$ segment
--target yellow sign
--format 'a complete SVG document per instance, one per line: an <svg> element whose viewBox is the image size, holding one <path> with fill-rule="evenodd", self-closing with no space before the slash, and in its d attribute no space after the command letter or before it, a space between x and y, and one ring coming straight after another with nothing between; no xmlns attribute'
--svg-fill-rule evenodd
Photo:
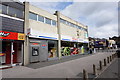
<svg viewBox="0 0 120 80"><path fill-rule="evenodd" d="M25 34L19 33L18 34L18 40L25 40Z"/></svg>

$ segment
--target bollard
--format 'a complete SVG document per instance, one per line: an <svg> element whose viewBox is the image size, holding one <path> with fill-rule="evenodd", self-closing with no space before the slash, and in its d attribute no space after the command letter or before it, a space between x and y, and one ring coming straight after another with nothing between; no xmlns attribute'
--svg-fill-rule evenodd
<svg viewBox="0 0 120 80"><path fill-rule="evenodd" d="M96 77L97 75L97 70L95 65L93 63L93 73Z"/></svg>
<svg viewBox="0 0 120 80"><path fill-rule="evenodd" d="M114 55L112 53L112 59L114 59Z"/></svg>
<svg viewBox="0 0 120 80"><path fill-rule="evenodd" d="M111 54L111 58L113 62L113 58Z"/></svg>
<svg viewBox="0 0 120 80"><path fill-rule="evenodd" d="M113 58L115 58L115 54L113 54Z"/></svg>
<svg viewBox="0 0 120 80"><path fill-rule="evenodd" d="M115 53L115 58L117 58L117 53Z"/></svg>
<svg viewBox="0 0 120 80"><path fill-rule="evenodd" d="M104 59L104 66L108 65L106 63L106 59Z"/></svg>
<svg viewBox="0 0 120 80"><path fill-rule="evenodd" d="M110 55L110 63L112 61L112 57Z"/></svg>
<svg viewBox="0 0 120 80"><path fill-rule="evenodd" d="M102 61L99 61L100 70L102 70Z"/></svg>
<svg viewBox="0 0 120 80"><path fill-rule="evenodd" d="M88 80L88 75L85 69L83 69L83 80Z"/></svg>
<svg viewBox="0 0 120 80"><path fill-rule="evenodd" d="M66 80L69 80L67 77Z"/></svg>
<svg viewBox="0 0 120 80"><path fill-rule="evenodd" d="M114 54L114 58L116 58L116 54Z"/></svg>
<svg viewBox="0 0 120 80"><path fill-rule="evenodd" d="M107 57L107 63L109 63L109 57Z"/></svg>

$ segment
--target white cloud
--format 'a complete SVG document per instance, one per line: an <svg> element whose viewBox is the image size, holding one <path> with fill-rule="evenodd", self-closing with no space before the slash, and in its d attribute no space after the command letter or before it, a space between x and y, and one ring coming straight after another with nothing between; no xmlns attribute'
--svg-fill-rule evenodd
<svg viewBox="0 0 120 80"><path fill-rule="evenodd" d="M60 12L63 14L72 18L73 19L78 21L89 26L89 36L98 37L102 37L100 38L104 37L106 38L111 36L118 35L118 11L117 13L118 9L117 11L118 6L116 5L119 3L115 2L78 2L80 3L75 3L69 6L65 9L62 11Z"/></svg>

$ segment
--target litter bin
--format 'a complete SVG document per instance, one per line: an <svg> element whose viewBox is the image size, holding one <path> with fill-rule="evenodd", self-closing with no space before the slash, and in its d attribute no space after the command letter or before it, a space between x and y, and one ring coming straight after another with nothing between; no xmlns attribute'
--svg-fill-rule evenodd
<svg viewBox="0 0 120 80"><path fill-rule="evenodd" d="M117 53L117 57L120 58L120 50L117 50L116 53Z"/></svg>

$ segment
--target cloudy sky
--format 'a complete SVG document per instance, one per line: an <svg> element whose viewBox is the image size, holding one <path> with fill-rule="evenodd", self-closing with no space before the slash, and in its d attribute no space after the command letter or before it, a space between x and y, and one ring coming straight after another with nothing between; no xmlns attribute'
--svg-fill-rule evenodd
<svg viewBox="0 0 120 80"><path fill-rule="evenodd" d="M79 22L88 26L89 28L89 36L93 37L106 38L114 36L117 36L118 34L118 4L117 0L106 0L99 2L94 1L93 3L93 1L89 1L88 3L88 1L84 2L75 0L52 0L44 1L44 2L39 0L38 2L37 0L33 2L33 0L26 0L30 2L30 4L34 5L47 11L53 14L56 10L60 11L60 12L66 16L67 16ZM21 0L19 1L23 1L25 0Z"/></svg>

